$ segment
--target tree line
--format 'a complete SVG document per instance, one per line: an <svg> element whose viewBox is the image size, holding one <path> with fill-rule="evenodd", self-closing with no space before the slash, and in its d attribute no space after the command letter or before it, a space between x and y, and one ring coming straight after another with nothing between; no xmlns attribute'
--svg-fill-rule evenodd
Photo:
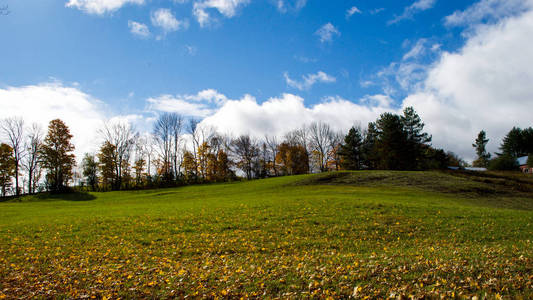
<svg viewBox="0 0 533 300"><path fill-rule="evenodd" d="M519 166L516 158L528 156L527 162L528 166L533 167L533 127L522 129L518 127L514 127L506 134L501 143L499 149L500 152L496 152L494 157L485 149L489 141L484 130L480 131L473 145L476 151L477 157L473 164L476 167L480 167L487 168L491 170L516 170Z"/></svg>
<svg viewBox="0 0 533 300"><path fill-rule="evenodd" d="M51 121L45 136L37 124L26 129L22 118L11 118L3 120L0 127L5 137L5 143L0 144L0 184L3 197L8 194L35 193L41 191L61 192L69 190L71 186L97 191L166 187L197 183L234 181L241 178L252 179L340 170L384 169L393 170L412 170L443 169L449 166L458 166L466 164L454 154L431 146L432 137L424 131L424 123L412 107L403 109L403 114L384 113L364 130L359 126L352 126L347 133L334 130L328 123L314 122L288 132L281 137L268 135L258 138L248 134L235 137L217 132L215 128L202 125L198 120L185 118L175 113L164 113L159 115L150 134L141 134L126 122L105 123L98 131L102 141L96 153L86 153L78 168L73 151L72 136L67 125L59 119ZM23 185L18 181L23 177Z"/></svg>

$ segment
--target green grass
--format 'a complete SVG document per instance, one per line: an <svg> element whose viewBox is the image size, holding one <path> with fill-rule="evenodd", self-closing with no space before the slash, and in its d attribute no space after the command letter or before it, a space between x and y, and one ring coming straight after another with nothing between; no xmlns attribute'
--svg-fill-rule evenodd
<svg viewBox="0 0 533 300"><path fill-rule="evenodd" d="M236 183L193 186L171 189L29 197L17 202L0 202L0 297L73 298L95 297L120 298L144 297L157 298L194 296L214 298L265 297L300 298L304 297L365 298L408 296L423 297L487 297L533 298L533 199L528 180L514 175L431 172L377 172L349 172L287 177Z"/></svg>

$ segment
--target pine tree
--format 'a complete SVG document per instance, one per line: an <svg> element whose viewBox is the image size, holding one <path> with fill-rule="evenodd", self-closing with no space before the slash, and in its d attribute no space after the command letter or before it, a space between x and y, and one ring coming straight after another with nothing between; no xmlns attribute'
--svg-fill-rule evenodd
<svg viewBox="0 0 533 300"><path fill-rule="evenodd" d="M361 159L363 143L363 139L360 128L352 127L347 134L344 139L344 144L341 145L340 154L342 161L341 165L343 169L350 170L357 170L361 169Z"/></svg>
<svg viewBox="0 0 533 300"><path fill-rule="evenodd" d="M401 170L410 168L409 153L407 134L403 128L403 124L400 117L397 115L389 113L383 113L376 122L377 133L376 147L375 147L378 158L378 168L390 170Z"/></svg>
<svg viewBox="0 0 533 300"><path fill-rule="evenodd" d="M475 143L471 145L476 149L476 151L477 159L473 162L473 166L476 167L484 167L484 168L488 167L489 159L490 161L491 154L486 151L486 146L489 141L489 140L486 136L486 132L483 130L479 132L478 136L475 141Z"/></svg>
<svg viewBox="0 0 533 300"><path fill-rule="evenodd" d="M431 135L422 131L425 125L413 107L406 107L403 111L404 115L400 117L403 125L403 129L407 136L407 141L406 146L408 150L405 159L405 163L408 169L420 169L424 163L425 157L424 153L432 139Z"/></svg>
<svg viewBox="0 0 533 300"><path fill-rule="evenodd" d="M362 160L362 167L370 169L376 169L377 167L376 141L378 134L375 123L374 122L370 122L366 131L361 150L362 150L361 156Z"/></svg>

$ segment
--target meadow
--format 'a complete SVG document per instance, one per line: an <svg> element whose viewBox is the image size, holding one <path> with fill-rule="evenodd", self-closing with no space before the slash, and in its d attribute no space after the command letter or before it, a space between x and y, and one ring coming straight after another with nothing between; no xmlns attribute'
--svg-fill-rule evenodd
<svg viewBox="0 0 533 300"><path fill-rule="evenodd" d="M197 298L376 298L421 297L438 298L533 298L533 179L519 175L491 173L481 175L461 172L410 172L362 171L295 176L222 184L199 185L169 189L32 196L0 203L0 298Z"/></svg>

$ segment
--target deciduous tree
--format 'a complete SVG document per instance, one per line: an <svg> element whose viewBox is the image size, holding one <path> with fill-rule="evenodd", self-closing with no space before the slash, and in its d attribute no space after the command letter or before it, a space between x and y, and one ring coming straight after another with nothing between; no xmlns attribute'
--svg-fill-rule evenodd
<svg viewBox="0 0 533 300"><path fill-rule="evenodd" d="M28 178L28 193L32 194L36 192L37 185L41 177L41 171L39 161L39 157L40 149L42 142L43 135L41 127L37 124L33 124L29 131L28 135L26 139L26 155L23 164L24 168L27 172Z"/></svg>
<svg viewBox="0 0 533 300"><path fill-rule="evenodd" d="M131 175L126 173L129 171L131 154L134 147L139 136L129 123L122 122L110 123L108 121L100 131L100 133L104 140L104 144L109 144L114 146L114 148L109 147L105 150L113 150L113 152L107 154L111 155L106 159L113 159L114 175L115 176L113 188L118 189L122 188L125 178L130 178Z"/></svg>
<svg viewBox="0 0 533 300"><path fill-rule="evenodd" d="M253 164L258 155L259 151L257 147L256 142L253 138L248 135L241 135L241 136L232 141L232 151L237 159L237 165L245 174L247 179L251 179L255 177Z"/></svg>
<svg viewBox="0 0 533 300"><path fill-rule="evenodd" d="M116 166L115 167L116 161L115 157L116 153L116 146L107 141L102 145L98 154L99 167L100 171L102 187L105 189L116 189L116 178L115 174Z"/></svg>
<svg viewBox="0 0 533 300"><path fill-rule="evenodd" d="M7 140L7 142L13 150L13 157L15 161L15 193L17 196L20 195L19 181L21 162L25 154L24 139L24 122L22 118L8 118L1 121L0 126Z"/></svg>
<svg viewBox="0 0 533 300"><path fill-rule="evenodd" d="M46 179L49 190L56 192L64 191L68 186L68 182L71 180L73 167L75 166L75 157L73 153L74 149L74 145L70 141L73 137L70 133L69 129L65 123L59 119L55 119L49 123L47 135L41 148L42 165L47 171Z"/></svg>
<svg viewBox="0 0 533 300"><path fill-rule="evenodd" d="M87 185L90 186L93 191L95 191L98 183L98 178L97 174L98 170L98 163L96 159L95 155L87 153L86 153L83 159L82 163L82 167L83 175L86 179Z"/></svg>
<svg viewBox="0 0 533 300"><path fill-rule="evenodd" d="M323 172L327 171L326 165L327 163L327 155L330 149L331 145L331 140L333 132L328 124L321 122L315 122L310 124L309 129L310 143L314 158L316 159L316 163L320 171Z"/></svg>
<svg viewBox="0 0 533 300"><path fill-rule="evenodd" d="M15 161L12 147L7 144L3 143L0 146L0 185L2 198L6 196L8 191L12 184L12 178L15 174Z"/></svg>

